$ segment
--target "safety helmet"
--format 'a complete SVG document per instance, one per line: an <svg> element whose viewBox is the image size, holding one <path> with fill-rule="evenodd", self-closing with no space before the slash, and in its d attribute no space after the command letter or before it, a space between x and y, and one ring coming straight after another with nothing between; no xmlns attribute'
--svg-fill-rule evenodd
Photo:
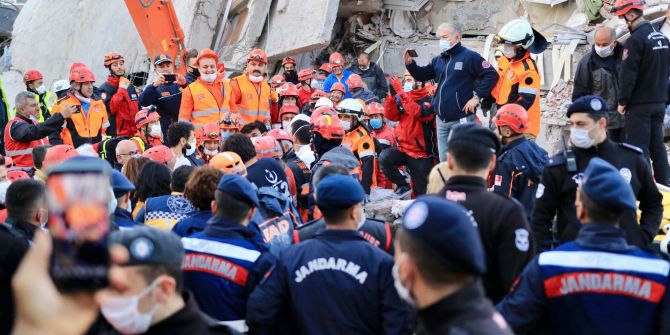
<svg viewBox="0 0 670 335"><path fill-rule="evenodd" d="M298 80L301 81L305 81L309 79L312 79L314 74L312 69L303 69L299 71L298 76Z"/></svg>
<svg viewBox="0 0 670 335"><path fill-rule="evenodd" d="M273 137L276 141L285 140L293 142L293 139L289 132L283 129L273 129L267 133L267 136Z"/></svg>
<svg viewBox="0 0 670 335"><path fill-rule="evenodd" d="M152 122L154 122L160 119L156 106L152 105L147 107L143 107L135 116L135 129L141 129L141 127Z"/></svg>
<svg viewBox="0 0 670 335"><path fill-rule="evenodd" d="M272 77L269 83L270 85L273 89L281 86L285 83L285 79L283 75L276 75Z"/></svg>
<svg viewBox="0 0 670 335"><path fill-rule="evenodd" d="M205 48L200 51L196 59L196 65L199 65L200 60L204 58L213 58L218 65L219 61L219 58L217 54L212 50L208 48Z"/></svg>
<svg viewBox="0 0 670 335"><path fill-rule="evenodd" d="M30 175L26 172L22 170L13 170L7 172L7 178L12 182L22 179L31 179Z"/></svg>
<svg viewBox="0 0 670 335"><path fill-rule="evenodd" d="M47 149L44 160L43 161L43 165L55 165L60 163L70 158L74 157L78 155L78 153L74 147L70 145L66 144L59 144L61 145L56 145Z"/></svg>
<svg viewBox="0 0 670 335"><path fill-rule="evenodd" d="M328 94L325 92L321 90L315 90L311 95L309 101L310 103L314 104L321 98L328 98Z"/></svg>
<svg viewBox="0 0 670 335"><path fill-rule="evenodd" d="M363 81L360 75L356 74L353 74L349 76L350 77L346 80L347 86L348 84L349 89L362 88L363 88Z"/></svg>
<svg viewBox="0 0 670 335"><path fill-rule="evenodd" d="M107 67L116 62L123 61L125 61L124 57L119 53L117 52L112 52L104 55L104 66Z"/></svg>
<svg viewBox="0 0 670 335"><path fill-rule="evenodd" d="M321 116L326 115L337 116L337 111L331 106L322 106L315 109L310 117L310 124L312 124L316 122Z"/></svg>
<svg viewBox="0 0 670 335"><path fill-rule="evenodd" d="M255 49L250 52L248 57L247 60L248 62L253 61L257 61L262 63L267 64L268 61L266 53L263 50L259 49Z"/></svg>
<svg viewBox="0 0 670 335"><path fill-rule="evenodd" d="M314 133L319 133L323 138L328 139L343 139L345 134L344 128L341 121L337 116L329 115L321 115L310 127L310 131Z"/></svg>
<svg viewBox="0 0 670 335"><path fill-rule="evenodd" d="M299 108L297 106L293 105L285 105L280 109L278 117L281 119L281 118L284 114L291 113L295 115L299 114L300 112Z"/></svg>
<svg viewBox="0 0 670 335"><path fill-rule="evenodd" d="M73 62L70 67L69 72L72 73L74 69L75 69L82 66L84 67L88 67L83 63L79 62Z"/></svg>
<svg viewBox="0 0 670 335"><path fill-rule="evenodd" d="M328 73L331 73L332 71L332 67L330 63L325 63L321 65L319 69L320 71L324 71Z"/></svg>
<svg viewBox="0 0 670 335"><path fill-rule="evenodd" d="M363 107L357 99L348 98L341 101L336 108L338 114L346 114L355 116L361 119L364 115Z"/></svg>
<svg viewBox="0 0 670 335"><path fill-rule="evenodd" d="M329 63L330 63L332 67L339 66L343 66L344 64L344 58L341 53L335 52L331 54L329 58Z"/></svg>
<svg viewBox="0 0 670 335"><path fill-rule="evenodd" d="M53 83L52 90L54 93L66 90L70 88L71 87L70 83L66 80L59 80Z"/></svg>
<svg viewBox="0 0 670 335"><path fill-rule="evenodd" d="M174 153L170 149L170 148L164 145L157 145L159 146L154 146L146 150L142 155L142 156L150 159L151 160L160 164L165 164L169 161L174 157Z"/></svg>
<svg viewBox="0 0 670 335"><path fill-rule="evenodd" d="M240 126L239 121L239 116L236 114L231 112L227 112L222 115L222 118L219 124L220 129L225 130L229 130L233 129L238 130Z"/></svg>
<svg viewBox="0 0 670 335"><path fill-rule="evenodd" d="M282 85L280 90L278 94L280 97L287 96L293 96L298 97L299 95L298 90L295 84L288 82L287 82Z"/></svg>
<svg viewBox="0 0 670 335"><path fill-rule="evenodd" d="M612 13L617 16L622 16L628 13L632 9L644 10L646 8L645 1L641 0L617 0L611 10Z"/></svg>
<svg viewBox="0 0 670 335"><path fill-rule="evenodd" d="M381 103L377 102L372 102L367 106L367 110L366 113L368 116L375 115L383 115L384 113L384 107Z"/></svg>
<svg viewBox="0 0 670 335"><path fill-rule="evenodd" d="M331 92L335 90L342 92L344 94L346 93L344 85L342 83L336 82L338 83L334 83L331 87Z"/></svg>
<svg viewBox="0 0 670 335"><path fill-rule="evenodd" d="M527 111L521 106L517 104L508 104L499 108L495 116L494 121L497 127L503 126L507 126L515 132L515 133L520 134L525 133L528 128L528 118Z"/></svg>
<svg viewBox="0 0 670 335"><path fill-rule="evenodd" d="M319 108L325 106L331 107L331 109L334 105L332 101L327 97L320 97L316 102L314 107L318 109Z"/></svg>
<svg viewBox="0 0 670 335"><path fill-rule="evenodd" d="M225 151L227 152L222 152L215 155L209 160L209 165L215 168L222 170L226 174L237 174L242 176L246 176L246 167L242 161L241 157L237 153L230 151Z"/></svg>
<svg viewBox="0 0 670 335"><path fill-rule="evenodd" d="M296 62L294 58L290 56L283 58L282 63L282 67L286 64L292 63L295 67L296 63Z"/></svg>
<svg viewBox="0 0 670 335"><path fill-rule="evenodd" d="M220 124L214 122L208 123L203 125L200 131L200 143L204 143L206 141L221 141L222 139L220 129Z"/></svg>
<svg viewBox="0 0 670 335"><path fill-rule="evenodd" d="M280 158L283 152L280 144L276 141L274 137L268 136L267 135L252 139L256 152L256 157L260 159L261 158Z"/></svg>
<svg viewBox="0 0 670 335"><path fill-rule="evenodd" d="M81 66L76 68L70 73L70 81L73 81L78 83L95 82L95 76L88 68Z"/></svg>
<svg viewBox="0 0 670 335"><path fill-rule="evenodd" d="M496 40L500 43L512 45L518 45L525 49L537 54L545 50L547 46L547 41L542 35L535 31L527 20L523 19L514 19L503 26L496 36Z"/></svg>
<svg viewBox="0 0 670 335"><path fill-rule="evenodd" d="M26 83L32 81L43 79L43 76L39 71L35 70L30 70L26 71L23 77L23 82Z"/></svg>

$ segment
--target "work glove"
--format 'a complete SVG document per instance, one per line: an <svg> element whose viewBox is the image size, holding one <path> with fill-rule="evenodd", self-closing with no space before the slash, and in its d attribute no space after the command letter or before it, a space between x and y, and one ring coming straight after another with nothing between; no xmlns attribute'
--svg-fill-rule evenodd
<svg viewBox="0 0 670 335"><path fill-rule="evenodd" d="M121 77L119 81L119 87L125 89L127 89L130 85L130 80L124 77Z"/></svg>
<svg viewBox="0 0 670 335"><path fill-rule="evenodd" d="M403 85L401 81L398 77L393 77L390 82L391 86L396 93L400 96L401 100L403 100L407 98L406 92L404 92L403 87Z"/></svg>

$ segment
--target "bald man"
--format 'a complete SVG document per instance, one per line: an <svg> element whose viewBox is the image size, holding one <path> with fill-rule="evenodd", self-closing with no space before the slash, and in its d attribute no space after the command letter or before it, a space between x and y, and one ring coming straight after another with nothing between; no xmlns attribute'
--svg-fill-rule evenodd
<svg viewBox="0 0 670 335"><path fill-rule="evenodd" d="M624 121L623 116L616 111L618 103L619 85L619 75L622 59L623 49L615 40L616 36L615 31L608 27L600 27L595 30L594 43L591 51L582 57L579 63L575 74L574 87L572 98L573 101L581 96L590 95L596 95L601 97L608 103L609 107L608 137L615 142L624 142L624 130L623 132Z"/></svg>
<svg viewBox="0 0 670 335"><path fill-rule="evenodd" d="M132 157L140 154L140 152L136 142L129 140L122 140L117 144L116 151L116 160L119 165L119 169L127 163Z"/></svg>

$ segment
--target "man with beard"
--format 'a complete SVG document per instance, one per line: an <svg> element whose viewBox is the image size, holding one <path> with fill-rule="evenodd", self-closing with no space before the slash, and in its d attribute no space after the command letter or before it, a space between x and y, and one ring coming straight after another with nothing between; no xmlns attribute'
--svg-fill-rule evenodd
<svg viewBox="0 0 670 335"><path fill-rule="evenodd" d="M110 135L115 136L133 136L135 132L134 121L135 115L139 109L138 101L139 97L138 92L131 82L126 76L125 63L124 57L115 51L104 56L104 66L109 70L110 74L106 82L101 85L101 97L109 114L110 126Z"/></svg>
<svg viewBox="0 0 670 335"><path fill-rule="evenodd" d="M294 57L288 56L283 59L282 62L283 76L286 82L290 82L296 85L299 84L299 80L298 75L296 68L296 62Z"/></svg>
<svg viewBox="0 0 670 335"><path fill-rule="evenodd" d="M249 53L245 74L236 77L231 80L232 96L232 104L236 105L240 118L241 124L247 124L255 121L259 121L266 124L269 129L270 117L271 103L277 103L278 98L276 93L272 91L270 86L263 76L267 71L267 55L263 50L255 49Z"/></svg>

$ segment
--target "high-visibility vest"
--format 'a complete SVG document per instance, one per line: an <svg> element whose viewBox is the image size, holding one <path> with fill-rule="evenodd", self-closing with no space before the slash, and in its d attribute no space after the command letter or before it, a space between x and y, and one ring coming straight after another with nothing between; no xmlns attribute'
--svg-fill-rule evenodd
<svg viewBox="0 0 670 335"><path fill-rule="evenodd" d="M230 87L228 81L217 81L211 86L215 89L220 89L223 97L221 105L218 104L214 94L203 84L198 80L188 85L187 89L190 91L193 101L193 110L190 119L184 119L180 118L180 121L187 121L191 123L198 129L204 124L221 121L225 112L230 112L229 104L230 102Z"/></svg>
<svg viewBox="0 0 670 335"><path fill-rule="evenodd" d="M70 144L76 148L81 145L87 143L91 144L100 142L106 133L106 129L110 126L105 106L102 100L96 100L92 99L87 113L84 112L80 102L71 92L67 95L60 99L56 105L52 109L54 114L59 112L68 105L79 105L82 111L74 114L68 119L66 119L66 125L61 134L62 139L65 144Z"/></svg>
<svg viewBox="0 0 670 335"><path fill-rule="evenodd" d="M237 89L236 94L239 90L240 96L236 100L237 107L241 124L247 124L256 121L269 124L271 117L270 112L272 103L277 101L276 95L272 91L267 81L263 80L260 84L260 90L249 80L246 74L231 79L231 86L237 86L232 89Z"/></svg>
<svg viewBox="0 0 670 335"><path fill-rule="evenodd" d="M5 126L4 139L6 154L7 156L11 157L17 167L33 167L32 150L39 145L48 144L48 140L46 138L27 142L22 142L14 140L11 136L10 129L14 123L21 123L32 124L17 116Z"/></svg>

